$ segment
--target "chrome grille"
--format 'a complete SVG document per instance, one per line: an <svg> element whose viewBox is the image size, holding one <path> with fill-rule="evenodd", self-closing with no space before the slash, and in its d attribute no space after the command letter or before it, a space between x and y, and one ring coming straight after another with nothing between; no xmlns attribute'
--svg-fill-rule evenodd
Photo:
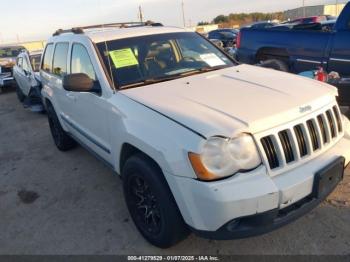
<svg viewBox="0 0 350 262"><path fill-rule="evenodd" d="M317 152L321 152L323 148L330 146L335 143L342 133L343 131L343 125L340 112L338 106L335 106L330 109L309 119L304 122L295 124L288 128L271 135L264 136L260 139L263 151L264 154L271 170L273 170L287 166L297 162L305 158L309 158Z"/></svg>
<svg viewBox="0 0 350 262"><path fill-rule="evenodd" d="M293 149L290 138L288 132L288 130L285 130L281 132L280 131L279 136L284 153L285 157L287 163L290 163L294 161L295 159Z"/></svg>
<svg viewBox="0 0 350 262"><path fill-rule="evenodd" d="M262 139L261 142L266 154L269 164L272 170L273 169L279 167L279 161L278 156L276 152L276 148L274 143L273 142L272 137L269 136Z"/></svg>

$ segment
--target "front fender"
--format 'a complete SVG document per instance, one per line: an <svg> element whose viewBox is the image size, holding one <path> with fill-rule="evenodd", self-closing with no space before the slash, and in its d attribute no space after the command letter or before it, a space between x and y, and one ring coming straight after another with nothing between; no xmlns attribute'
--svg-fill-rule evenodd
<svg viewBox="0 0 350 262"><path fill-rule="evenodd" d="M127 143L135 147L153 159L160 166L162 170L173 175L193 178L197 178L188 159L188 152L198 152L200 144L203 142L203 138L194 133L175 122L152 110L136 102L121 94L117 93L112 99L112 105L118 105L118 107L113 107L111 111L112 113L109 120L110 125L112 146L114 155L116 171L120 174L120 156L123 145Z"/></svg>

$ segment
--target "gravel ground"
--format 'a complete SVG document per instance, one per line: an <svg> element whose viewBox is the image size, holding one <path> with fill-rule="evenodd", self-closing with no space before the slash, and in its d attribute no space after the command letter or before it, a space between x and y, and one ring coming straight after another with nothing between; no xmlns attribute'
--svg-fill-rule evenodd
<svg viewBox="0 0 350 262"><path fill-rule="evenodd" d="M188 254L311 254L350 254L350 170L346 171L346 178L329 199L319 207L301 219L281 229L266 235L249 239L230 241L213 241L198 238L192 235L187 240L168 250L161 250L151 246L140 236L131 220L123 200L121 180L102 164L81 147L67 153L60 153L53 144L45 115L32 113L17 102L16 96L12 89L0 95L0 244L0 255L9 254L87 254L175 254L179 255Z"/></svg>

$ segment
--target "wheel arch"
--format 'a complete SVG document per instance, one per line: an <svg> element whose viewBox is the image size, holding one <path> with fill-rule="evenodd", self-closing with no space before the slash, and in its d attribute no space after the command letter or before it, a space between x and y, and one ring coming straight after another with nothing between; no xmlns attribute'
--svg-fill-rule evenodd
<svg viewBox="0 0 350 262"><path fill-rule="evenodd" d="M135 146L129 143L124 143L121 148L119 159L119 170L121 175L122 173L122 171L128 159L137 154L141 154L144 156L158 168L163 174L161 166L158 163L153 157L146 153L142 150Z"/></svg>

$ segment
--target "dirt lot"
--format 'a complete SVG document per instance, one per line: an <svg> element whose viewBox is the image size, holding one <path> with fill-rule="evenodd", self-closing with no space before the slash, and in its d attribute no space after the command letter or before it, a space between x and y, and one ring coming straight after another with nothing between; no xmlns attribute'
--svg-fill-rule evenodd
<svg viewBox="0 0 350 262"><path fill-rule="evenodd" d="M328 201L303 218L275 232L262 236L244 240L226 241L213 241L201 239L193 236L171 249L165 251L154 248L142 239L131 221L123 199L121 181L113 173L81 147L67 153L61 153L55 148L50 136L46 116L28 111L19 104L13 90L0 95L0 244L0 254L204 254L350 254L350 170L347 170L346 179Z"/></svg>

